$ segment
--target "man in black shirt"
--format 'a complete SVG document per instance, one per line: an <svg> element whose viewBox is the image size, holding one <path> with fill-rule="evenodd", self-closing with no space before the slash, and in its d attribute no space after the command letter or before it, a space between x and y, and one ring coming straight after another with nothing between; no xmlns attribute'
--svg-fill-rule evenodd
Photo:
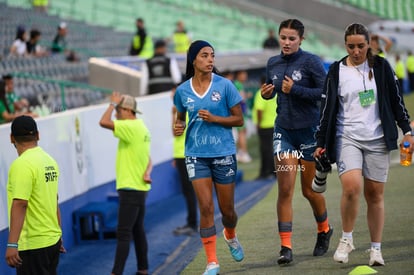
<svg viewBox="0 0 414 275"><path fill-rule="evenodd" d="M153 94L167 91L171 91L177 84L181 82L182 76L177 62L175 58L167 56L167 43L163 40L159 40L155 42L154 52L154 56L146 60L142 65L141 70L141 74L140 95Z"/></svg>
<svg viewBox="0 0 414 275"><path fill-rule="evenodd" d="M268 32L268 37L264 40L263 44L263 48L266 49L278 49L280 46L278 41L276 37L275 38L275 33L273 29L269 29Z"/></svg>
<svg viewBox="0 0 414 275"><path fill-rule="evenodd" d="M36 29L32 29L30 32L30 37L29 41L26 42L27 53L30 55L38 57L44 56L48 55L47 51L42 47L38 44L39 41L41 37L41 33L40 31Z"/></svg>

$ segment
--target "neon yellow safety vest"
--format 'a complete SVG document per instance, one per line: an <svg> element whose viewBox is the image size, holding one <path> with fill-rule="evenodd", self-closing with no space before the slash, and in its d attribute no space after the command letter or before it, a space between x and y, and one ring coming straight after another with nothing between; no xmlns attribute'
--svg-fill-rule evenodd
<svg viewBox="0 0 414 275"><path fill-rule="evenodd" d="M154 49L153 42L151 37L147 35L145 38L145 41L144 46L139 55L137 56L144 58L149 58L153 57L154 53ZM133 47L135 48L139 48L141 44L140 37L137 35L135 35L133 39Z"/></svg>
<svg viewBox="0 0 414 275"><path fill-rule="evenodd" d="M406 72L404 64L401 60L397 62L395 66L395 73L398 79L404 79L406 76Z"/></svg>
<svg viewBox="0 0 414 275"><path fill-rule="evenodd" d="M262 98L260 88L256 93L254 97L254 101L252 113L252 120L254 124L264 129L273 128L276 117L277 100L275 98L268 100L266 100ZM260 122L260 126L259 124L258 117L258 113L259 109L262 113L262 119Z"/></svg>
<svg viewBox="0 0 414 275"><path fill-rule="evenodd" d="M386 56L385 52L381 51L377 54L377 55L383 58L386 58Z"/></svg>
<svg viewBox="0 0 414 275"><path fill-rule="evenodd" d="M173 36L173 39L175 47L175 52L178 53L186 53L190 45L190 40L187 34L183 32L175 32Z"/></svg>
<svg viewBox="0 0 414 275"><path fill-rule="evenodd" d="M47 6L48 4L48 0L33 0L33 6Z"/></svg>
<svg viewBox="0 0 414 275"><path fill-rule="evenodd" d="M185 138L187 130L187 128L185 128L184 132L182 135L178 136L174 136L173 145L173 157L176 158L184 158L185 154ZM186 115L186 123L188 126L188 112Z"/></svg>
<svg viewBox="0 0 414 275"><path fill-rule="evenodd" d="M411 55L407 57L406 63L407 71L410 73L414 73L414 55Z"/></svg>

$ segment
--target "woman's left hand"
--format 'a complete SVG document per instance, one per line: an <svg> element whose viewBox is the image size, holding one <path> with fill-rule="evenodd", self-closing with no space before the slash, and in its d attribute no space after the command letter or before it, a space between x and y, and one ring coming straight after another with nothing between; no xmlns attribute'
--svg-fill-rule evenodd
<svg viewBox="0 0 414 275"><path fill-rule="evenodd" d="M400 144L400 148L404 143L404 142L408 141L410 144L410 152L413 153L414 149L414 136L410 135L404 135L402 140Z"/></svg>
<svg viewBox="0 0 414 275"><path fill-rule="evenodd" d="M199 110L198 115L203 121L212 122L216 121L215 120L215 116L211 114L208 110Z"/></svg>
<svg viewBox="0 0 414 275"><path fill-rule="evenodd" d="M282 87L281 89L283 93L288 94L289 94L294 83L294 82L290 77L286 76L285 75L285 79L282 82Z"/></svg>

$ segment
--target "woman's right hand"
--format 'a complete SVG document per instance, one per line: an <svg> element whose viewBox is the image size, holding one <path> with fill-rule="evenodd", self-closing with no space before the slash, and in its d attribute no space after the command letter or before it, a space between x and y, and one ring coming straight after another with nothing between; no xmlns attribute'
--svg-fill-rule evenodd
<svg viewBox="0 0 414 275"><path fill-rule="evenodd" d="M315 150L314 154L313 155L314 158L319 157L320 157L322 153L321 151L325 148L319 147L318 146Z"/></svg>
<svg viewBox="0 0 414 275"><path fill-rule="evenodd" d="M184 132L186 125L186 123L180 120L176 120L176 121L173 127L173 132L174 136L181 136Z"/></svg>
<svg viewBox="0 0 414 275"><path fill-rule="evenodd" d="M273 84L268 84L264 83L261 87L261 96L264 98L270 98L272 94L275 87Z"/></svg>

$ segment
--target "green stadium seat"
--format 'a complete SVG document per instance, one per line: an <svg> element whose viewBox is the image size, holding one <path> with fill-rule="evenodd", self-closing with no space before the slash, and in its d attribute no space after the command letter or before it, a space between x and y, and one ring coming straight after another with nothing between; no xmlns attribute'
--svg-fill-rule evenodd
<svg viewBox="0 0 414 275"><path fill-rule="evenodd" d="M140 17L144 18L148 32L154 39L170 37L178 20L183 20L187 29L192 35L194 39L203 39L213 41L217 43L216 47L221 50L232 50L237 49L255 50L260 49L268 28L274 28L277 32L278 24L271 20L247 13L213 1L195 0L190 1L186 0L119 0L115 1L111 0L78 1L52 0L51 4L50 13L65 18L70 18L80 20L96 26L105 26L121 32L128 32L132 36L135 31L135 18ZM379 10L375 1L349 0L347 2L352 3L357 6L373 7L373 9ZM310 34L307 42L314 44L321 43L317 37ZM14 2L27 6L27 0L8 0L8 2ZM131 38L125 42L124 49L128 47ZM330 49L326 49L329 55Z"/></svg>
<svg viewBox="0 0 414 275"><path fill-rule="evenodd" d="M389 19L407 21L414 21L414 1L410 0L342 0L342 2L347 3L356 7L360 9L363 9L370 13L374 14L385 19Z"/></svg>

